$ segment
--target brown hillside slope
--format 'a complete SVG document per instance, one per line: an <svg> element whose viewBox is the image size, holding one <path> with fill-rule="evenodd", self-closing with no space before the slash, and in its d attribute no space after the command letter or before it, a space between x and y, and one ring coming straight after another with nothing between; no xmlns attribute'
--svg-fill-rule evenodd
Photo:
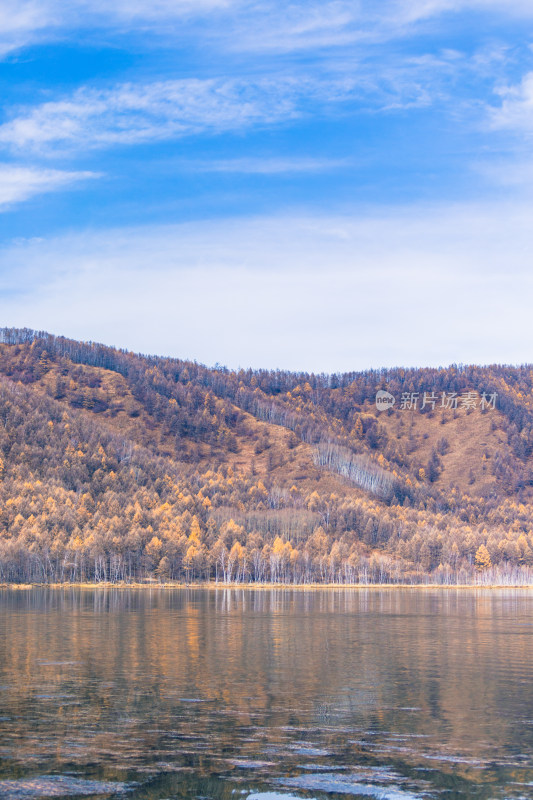
<svg viewBox="0 0 533 800"><path fill-rule="evenodd" d="M447 370L402 370L334 376L306 376L278 373L210 370L190 362L150 358L25 331L4 331L0 352L6 420L2 437L2 490L0 520L0 574L51 573L81 577L149 575L162 563L159 574L211 576L254 577L311 576L316 580L420 575L469 574L486 565L477 551L486 546L490 563L501 569L525 568L533 560L532 377L531 368L451 368ZM498 393L497 408L444 410L377 410L374 400L378 387L395 392L451 392ZM27 409L28 421L20 416L18 405ZM223 558L234 552L230 569Z"/></svg>

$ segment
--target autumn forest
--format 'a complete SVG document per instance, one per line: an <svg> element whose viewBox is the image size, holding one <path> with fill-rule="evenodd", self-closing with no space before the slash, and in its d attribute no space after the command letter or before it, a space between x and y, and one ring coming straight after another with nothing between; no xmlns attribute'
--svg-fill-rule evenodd
<svg viewBox="0 0 533 800"><path fill-rule="evenodd" d="M279 371L211 369L190 361L140 355L25 329L0 330L0 583L113 582L192 582L309 584L406 583L530 583L533 576L533 366L454 366L443 369L393 369L331 375L299 374ZM388 410L378 411L375 400L378 389L396 399Z"/></svg>

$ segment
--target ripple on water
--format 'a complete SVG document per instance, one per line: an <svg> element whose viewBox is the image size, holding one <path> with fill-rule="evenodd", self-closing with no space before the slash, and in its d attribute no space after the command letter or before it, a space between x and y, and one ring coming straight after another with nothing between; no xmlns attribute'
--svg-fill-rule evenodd
<svg viewBox="0 0 533 800"><path fill-rule="evenodd" d="M245 800L305 800L300 796L290 794L275 792L255 792L247 796Z"/></svg>
<svg viewBox="0 0 533 800"><path fill-rule="evenodd" d="M428 793L425 789L408 786L406 779L394 772L384 769L370 769L359 770L350 774L324 773L305 774L293 777L279 779L279 783L285 786L310 791L317 791L329 793L355 795L378 798L382 800L418 800L435 796Z"/></svg>
<svg viewBox="0 0 533 800"><path fill-rule="evenodd" d="M287 746L289 750L290 750L299 755L313 756L320 757L330 756L332 752L321 748L314 747L307 743L295 743Z"/></svg>
<svg viewBox="0 0 533 800"><path fill-rule="evenodd" d="M47 775L24 779L0 780L0 797L8 797L12 800L38 800L38 798L67 797L74 795L83 796L99 794L106 795L124 792L131 788L132 784L116 782L107 782L74 778L66 775Z"/></svg>

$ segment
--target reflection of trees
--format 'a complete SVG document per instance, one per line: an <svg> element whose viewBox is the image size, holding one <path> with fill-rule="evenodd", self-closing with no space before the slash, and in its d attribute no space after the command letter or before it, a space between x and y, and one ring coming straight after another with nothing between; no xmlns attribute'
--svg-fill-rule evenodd
<svg viewBox="0 0 533 800"><path fill-rule="evenodd" d="M490 742L505 752L531 744L531 735L515 723L528 710L523 680L530 679L528 616L531 602L522 593L361 591L250 591L228 588L219 590L134 591L130 590L2 592L6 648L0 653L0 685L9 689L0 695L4 720L0 722L4 747L15 747L22 762L39 756L47 763L86 763L109 756L113 764L139 764L156 756L212 769L214 761L237 751L264 758L263 749L287 747L287 736L311 737L351 757L371 752L367 747L384 737L384 748L399 746L398 757L416 760L420 754L446 752L486 759ZM301 727L306 733L289 733Z"/></svg>

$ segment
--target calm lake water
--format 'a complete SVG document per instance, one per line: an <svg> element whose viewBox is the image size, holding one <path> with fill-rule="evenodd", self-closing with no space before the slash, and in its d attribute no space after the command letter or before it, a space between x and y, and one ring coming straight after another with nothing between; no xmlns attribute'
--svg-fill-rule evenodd
<svg viewBox="0 0 533 800"><path fill-rule="evenodd" d="M22 800L44 797L130 798L134 800L170 800L174 798L222 798L229 800L337 799L351 797L409 800L416 798L533 798L533 594L525 590L322 590L35 590L27 591L0 590L0 797Z"/></svg>

